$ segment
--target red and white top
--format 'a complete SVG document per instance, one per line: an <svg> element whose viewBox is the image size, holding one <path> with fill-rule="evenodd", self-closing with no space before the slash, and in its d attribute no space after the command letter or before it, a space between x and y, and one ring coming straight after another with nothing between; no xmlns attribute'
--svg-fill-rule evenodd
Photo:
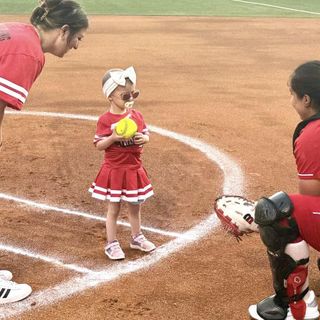
<svg viewBox="0 0 320 320"><path fill-rule="evenodd" d="M141 203L153 195L153 188L146 171L142 165L141 156L143 149L142 145L135 145L133 139L127 141L115 143L105 150L105 159L95 180L91 185L89 191L93 197L102 200L107 200L113 202L125 201L133 203ZM145 134L149 133L141 113L135 110L130 110L124 114L118 115L107 112L100 117L98 121L96 134L94 140L94 144L106 137L111 135L116 125L122 118L129 117L136 122L138 128L138 132Z"/></svg>
<svg viewBox="0 0 320 320"><path fill-rule="evenodd" d="M40 39L35 29L32 25L20 23L0 23L0 100L6 102L9 107L19 110L21 109L26 100L31 87L41 72L45 62L45 58L41 46Z"/></svg>
<svg viewBox="0 0 320 320"><path fill-rule="evenodd" d="M110 166L140 166L141 164L140 156L143 151L142 145L137 145L133 143L133 139L131 139L122 143L115 143L105 150L105 162ZM98 120L96 133L94 139L94 144L106 137L111 135L115 127L120 120L126 117L128 117L135 121L137 125L137 131L145 134L149 134L149 131L144 121L142 114L138 111L133 109L125 113L120 115L109 112L104 113Z"/></svg>
<svg viewBox="0 0 320 320"><path fill-rule="evenodd" d="M320 179L320 120L316 120L309 123L301 132L298 138L296 139L294 147L294 151L299 179Z"/></svg>

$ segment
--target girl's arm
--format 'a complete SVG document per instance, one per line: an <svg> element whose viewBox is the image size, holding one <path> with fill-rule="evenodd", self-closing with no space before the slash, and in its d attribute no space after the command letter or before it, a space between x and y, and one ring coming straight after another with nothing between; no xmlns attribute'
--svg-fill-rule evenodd
<svg viewBox="0 0 320 320"><path fill-rule="evenodd" d="M113 135L111 135L100 140L96 143L95 144L96 148L100 151L105 150L111 146L114 143L118 141L124 141L125 139L120 136L117 135L114 129L112 134Z"/></svg>

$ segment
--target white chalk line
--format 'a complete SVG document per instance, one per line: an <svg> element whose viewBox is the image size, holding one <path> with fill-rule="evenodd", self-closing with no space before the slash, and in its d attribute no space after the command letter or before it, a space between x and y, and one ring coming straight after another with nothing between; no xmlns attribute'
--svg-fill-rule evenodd
<svg viewBox="0 0 320 320"><path fill-rule="evenodd" d="M98 221L105 222L107 218L80 211L78 211L73 209L61 208L43 203L41 203L26 199L7 194L0 193L0 199L6 200L8 201L12 201L45 211L53 211L68 215L80 217L92 220L96 220ZM168 231L146 226L141 226L141 229L149 232L175 238L178 237L183 236L183 234L176 232ZM126 227L130 227L129 223L122 221L118 221L117 224Z"/></svg>
<svg viewBox="0 0 320 320"><path fill-rule="evenodd" d="M240 0L230 0L233 2L238 2L243 3L256 5L261 6L269 7L278 9L290 11L304 13L315 15L320 15L320 12L316 12L305 10L300 9L296 9L288 7L273 5L268 4L264 3L250 1Z"/></svg>
<svg viewBox="0 0 320 320"><path fill-rule="evenodd" d="M81 292L82 291L100 286L108 282L113 281L124 275L126 275L144 269L149 268L161 260L189 245L194 243L194 241L185 239L197 238L199 239L211 232L213 228L217 226L218 222L215 215L210 215L210 217L198 225L187 232L188 236L184 239L179 238L171 241L164 245L159 247L152 253L136 261L124 262L120 262L111 266L111 267L103 269L99 272L91 273L80 277L76 277L68 281L50 288L40 291L34 293L26 300L10 305L10 309L7 307L0 307L0 318L4 318L16 316L27 311L35 310L35 308L44 307Z"/></svg>
<svg viewBox="0 0 320 320"><path fill-rule="evenodd" d="M218 220L215 214L210 214L208 218L189 230L183 233L184 236L174 239L159 247L153 253L135 261L123 262L101 270L97 272L74 278L68 281L47 289L34 293L29 299L4 307L0 307L0 318L12 317L30 310L34 310L31 304L35 303L36 307L44 306L55 303L65 298L91 288L96 287L116 279L124 275L144 269L149 267L172 254L177 252L182 249L209 234L218 224ZM191 138L187 136L153 126L148 126L152 131L164 136L180 141L185 144L202 152L213 162L215 162L222 171L224 175L223 189L222 192L226 194L234 194L243 195L244 178L241 169L238 164L225 154L214 147L207 144L197 139ZM81 115L68 114L32 112L19 112L18 115L48 116L84 120L89 120L96 121L97 117Z"/></svg>
<svg viewBox="0 0 320 320"><path fill-rule="evenodd" d="M99 117L95 116L88 115L74 114L63 113L49 112L38 112L30 111L26 112L24 111L20 111L6 110L4 114L8 114L20 116L20 115L27 116L46 117L61 118L78 120L93 121L97 121Z"/></svg>
<svg viewBox="0 0 320 320"><path fill-rule="evenodd" d="M0 244L0 251L5 251L14 253L19 255L23 255L33 259L42 260L49 263L59 267L61 267L80 273L88 274L86 273L92 273L92 270L82 267L80 267L74 264L65 263L56 258L50 257L37 253L32 252L32 251L12 246L13 245Z"/></svg>

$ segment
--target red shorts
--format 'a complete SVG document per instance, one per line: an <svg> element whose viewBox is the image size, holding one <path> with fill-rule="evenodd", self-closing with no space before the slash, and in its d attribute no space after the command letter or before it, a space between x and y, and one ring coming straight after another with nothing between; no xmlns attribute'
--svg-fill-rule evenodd
<svg viewBox="0 0 320 320"><path fill-rule="evenodd" d="M301 236L308 244L318 251L320 251L320 196L312 196L297 194L292 194L294 195L289 195L294 207L293 215L298 225Z"/></svg>

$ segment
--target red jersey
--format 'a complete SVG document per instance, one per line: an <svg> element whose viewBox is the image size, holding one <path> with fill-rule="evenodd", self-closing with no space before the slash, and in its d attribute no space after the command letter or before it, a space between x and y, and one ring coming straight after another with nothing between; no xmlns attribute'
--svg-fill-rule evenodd
<svg viewBox="0 0 320 320"><path fill-rule="evenodd" d="M301 132L298 138L296 139L294 147L294 151L299 179L320 179L320 120L316 120L307 124L307 125Z"/></svg>
<svg viewBox="0 0 320 320"><path fill-rule="evenodd" d="M141 161L140 156L143 151L142 145L138 145L134 144L133 139L123 142L118 142L113 144L105 150L105 163L112 167L133 166L141 166ZM107 112L101 116L100 116L98 121L97 126L96 134L94 138L94 144L106 137L110 136L118 122L123 118L128 117L135 121L137 125L137 132L140 132L144 134L149 134L149 132L142 115L139 111L135 110L131 110L123 114L112 114L111 112Z"/></svg>
<svg viewBox="0 0 320 320"><path fill-rule="evenodd" d="M302 123L298 125L295 134L297 131L297 138L294 137L294 151L299 179L320 179L320 120L313 120L305 124ZM298 194L294 194L289 196L294 206L293 215L298 224L300 234L307 243L320 252L320 197ZM299 127L300 125L304 125L300 131Z"/></svg>
<svg viewBox="0 0 320 320"><path fill-rule="evenodd" d="M34 27L31 25L20 23L0 23L0 99L7 103L7 106L21 111L22 106L25 102L31 87L41 72L45 62L45 58L41 46L40 39Z"/></svg>

